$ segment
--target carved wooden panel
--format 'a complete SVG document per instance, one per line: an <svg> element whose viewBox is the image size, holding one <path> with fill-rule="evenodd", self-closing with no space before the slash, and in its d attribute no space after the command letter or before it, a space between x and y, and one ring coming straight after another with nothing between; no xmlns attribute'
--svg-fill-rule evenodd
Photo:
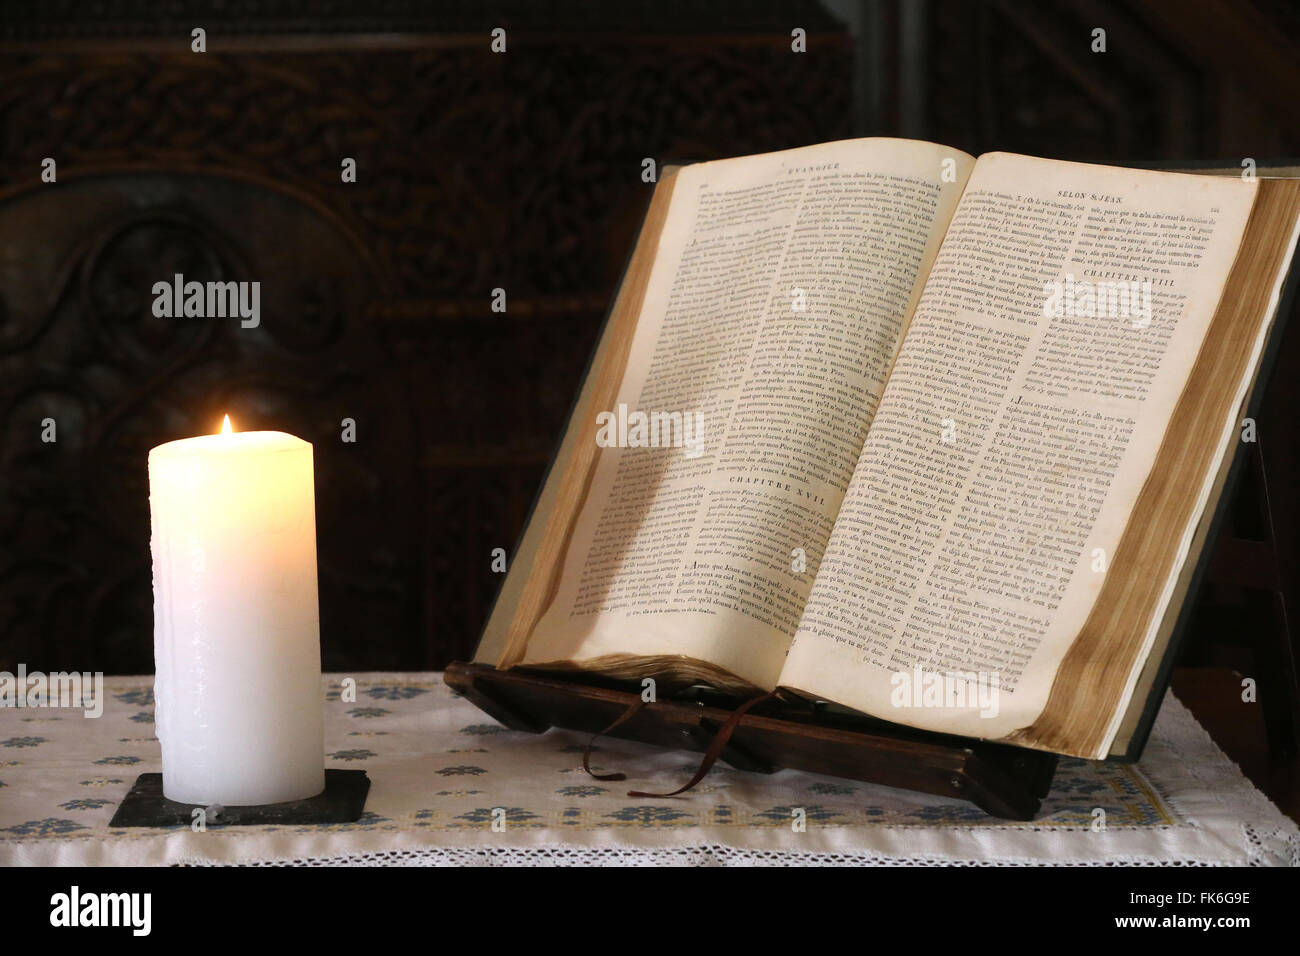
<svg viewBox="0 0 1300 956"><path fill-rule="evenodd" d="M1293 5L1273 0L1206 0L1196 3L1172 3L1167 0L989 0L984 4L955 0L929 0L918 52L926 85L925 112L917 124L925 135L976 153L999 149L1084 161L1273 158L1300 155L1300 19ZM1093 30L1105 30L1105 52L1093 51Z"/></svg>
<svg viewBox="0 0 1300 956"><path fill-rule="evenodd" d="M359 319L382 288L369 255L332 212L305 196L269 182L207 174L141 170L66 178L55 185L22 189L0 202L0 474L0 535L7 543L0 576L0 628L15 659L37 665L53 656L139 671L149 671L152 656L147 461L148 448L165 441L213 431L225 411L244 429L276 428L300 435L315 444L322 588L322 617L331 636L364 630L377 636L375 657L396 662L404 652L402 609L414 597L414 583L390 572L413 560L409 535L371 534L369 528L403 527L401 504L415 493L415 467L373 455L376 448L399 443L408 431L409 410L383 374L392 365ZM152 285L179 273L188 281L261 281L261 324L246 329L240 319L155 318ZM362 423L359 443L341 443L339 421L347 415ZM55 442L40 441L40 423L52 419Z"/></svg>
<svg viewBox="0 0 1300 956"><path fill-rule="evenodd" d="M76 5L48 4L24 20L0 19L0 543L0 665L149 672L153 662L145 457L152 444L211 430L227 410L242 428L282 428L315 444L323 658L326 669L427 668L470 653L501 579L488 566L492 547L513 548L567 413L650 190L640 177L643 157L705 159L849 136L851 45L815 5L728 4L704 12L682 3L654 34L594 30L577 4L568 31L536 29L527 3L489 9L386 2L339 6L340 17L324 25L305 20L296 5L224 3L208 22L210 53L188 52L189 19L172 3L116 3L109 20L87 21ZM156 320L150 313L152 284L175 273L262 281L263 324L247 331L234 320ZM497 13L510 17L510 54L492 55L485 32ZM810 29L809 55L790 53L789 16ZM40 183L42 158L58 160L58 183ZM39 422L56 418L58 442L41 443ZM339 441L343 417L357 420L356 444ZM342 158L357 159L357 183L340 181ZM490 312L490 291L505 288L508 312Z"/></svg>

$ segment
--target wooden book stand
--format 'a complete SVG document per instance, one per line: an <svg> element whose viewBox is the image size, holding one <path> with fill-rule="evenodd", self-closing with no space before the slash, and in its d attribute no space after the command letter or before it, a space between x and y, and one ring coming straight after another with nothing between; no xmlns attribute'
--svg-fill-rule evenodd
<svg viewBox="0 0 1300 956"><path fill-rule="evenodd" d="M1056 755L916 731L872 719L833 715L816 706L772 701L745 714L720 758L736 769L770 774L786 767L969 800L992 815L1021 820L1032 819L1048 791L1056 763ZM500 671L488 665L454 662L446 668L445 683L507 727L539 734L554 726L596 734L605 729L640 699L639 691L602 681L572 679L518 669ZM657 700L609 733L614 736L672 748L704 751L736 701L678 698Z"/></svg>
<svg viewBox="0 0 1300 956"><path fill-rule="evenodd" d="M845 716L811 703L771 700L745 713L720 757L733 768L762 773L796 769L967 800L995 817L1032 820L1049 791L1057 760L1054 754L920 731L862 716ZM1239 537L1236 522L1230 521L1212 546L1213 559L1202 562L1207 594L1222 586L1251 587L1267 594L1276 613L1257 639L1271 665L1261 676L1261 699L1270 698L1273 732L1293 748L1298 710L1295 656L1286 614L1286 554L1278 549L1296 530L1290 519L1294 509L1270 507L1264 457L1257 444L1238 457L1234 471L1246 471L1251 478L1225 494L1232 507L1220 507L1221 516L1247 507L1263 511L1263 536ZM444 675L447 684L494 719L513 729L538 733L557 727L598 734L640 700L640 685L522 669L500 671L486 664L451 662ZM655 701L609 732L611 736L672 748L703 752L739 701L696 688L694 693Z"/></svg>
<svg viewBox="0 0 1300 956"><path fill-rule="evenodd" d="M1195 625L1214 622L1216 609L1240 619L1240 595L1246 591L1265 612L1250 620L1261 702L1266 701L1271 748L1279 757L1295 752L1300 735L1300 688L1287 610L1300 603L1300 504L1300 465L1293 423L1300 414L1300 323L1288 321L1296 296L1298 264L1286 285L1259 378L1269 387L1255 390L1247 414L1259 421L1261 440L1238 450L1155 686L1157 704L1166 685L1183 635ZM785 767L968 800L993 816L1031 820L1049 791L1057 760L1054 754L915 730L862 716L845 716L814 704L771 700L756 706L742 717L720 758L737 769L769 773ZM552 726L599 734L640 700L640 685L514 669L503 672L484 664L454 662L447 667L445 682L506 727L540 734ZM614 736L672 748L704 751L739 702L705 691L648 704L608 733ZM1138 754L1155 715L1149 705L1132 759Z"/></svg>

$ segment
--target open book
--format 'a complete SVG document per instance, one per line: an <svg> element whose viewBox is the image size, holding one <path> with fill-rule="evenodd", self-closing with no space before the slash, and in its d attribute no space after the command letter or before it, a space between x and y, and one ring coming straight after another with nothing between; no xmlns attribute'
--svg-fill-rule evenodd
<svg viewBox="0 0 1300 956"><path fill-rule="evenodd" d="M1242 417L1272 329L1300 223L1300 181L1103 167L997 153L976 158L934 143L863 139L671 168L662 174L574 413L475 658L498 667L555 668L746 690L780 689L909 726L1097 759L1140 749L1167 649L1242 430Z"/></svg>

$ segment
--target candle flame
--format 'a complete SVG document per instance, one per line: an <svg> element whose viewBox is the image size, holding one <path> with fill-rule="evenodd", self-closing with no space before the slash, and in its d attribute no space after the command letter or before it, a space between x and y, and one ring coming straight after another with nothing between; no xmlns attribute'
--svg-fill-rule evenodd
<svg viewBox="0 0 1300 956"><path fill-rule="evenodd" d="M227 413L224 417L221 429L221 434L227 435L232 433L232 428L229 416Z"/></svg>

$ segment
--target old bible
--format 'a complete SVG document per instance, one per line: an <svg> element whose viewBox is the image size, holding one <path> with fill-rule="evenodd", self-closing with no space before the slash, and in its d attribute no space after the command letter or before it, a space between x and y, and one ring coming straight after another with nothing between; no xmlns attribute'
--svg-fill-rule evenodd
<svg viewBox="0 0 1300 956"><path fill-rule="evenodd" d="M475 658L498 668L541 668L673 684L705 684L742 694L776 690L911 727L1091 758L1133 755L1140 749L1173 632L1234 454L1251 436L1245 411L1270 342L1300 223L1300 180L1097 166L994 152L977 158L927 142L871 138L667 168L661 176L557 456L542 489Z"/></svg>

